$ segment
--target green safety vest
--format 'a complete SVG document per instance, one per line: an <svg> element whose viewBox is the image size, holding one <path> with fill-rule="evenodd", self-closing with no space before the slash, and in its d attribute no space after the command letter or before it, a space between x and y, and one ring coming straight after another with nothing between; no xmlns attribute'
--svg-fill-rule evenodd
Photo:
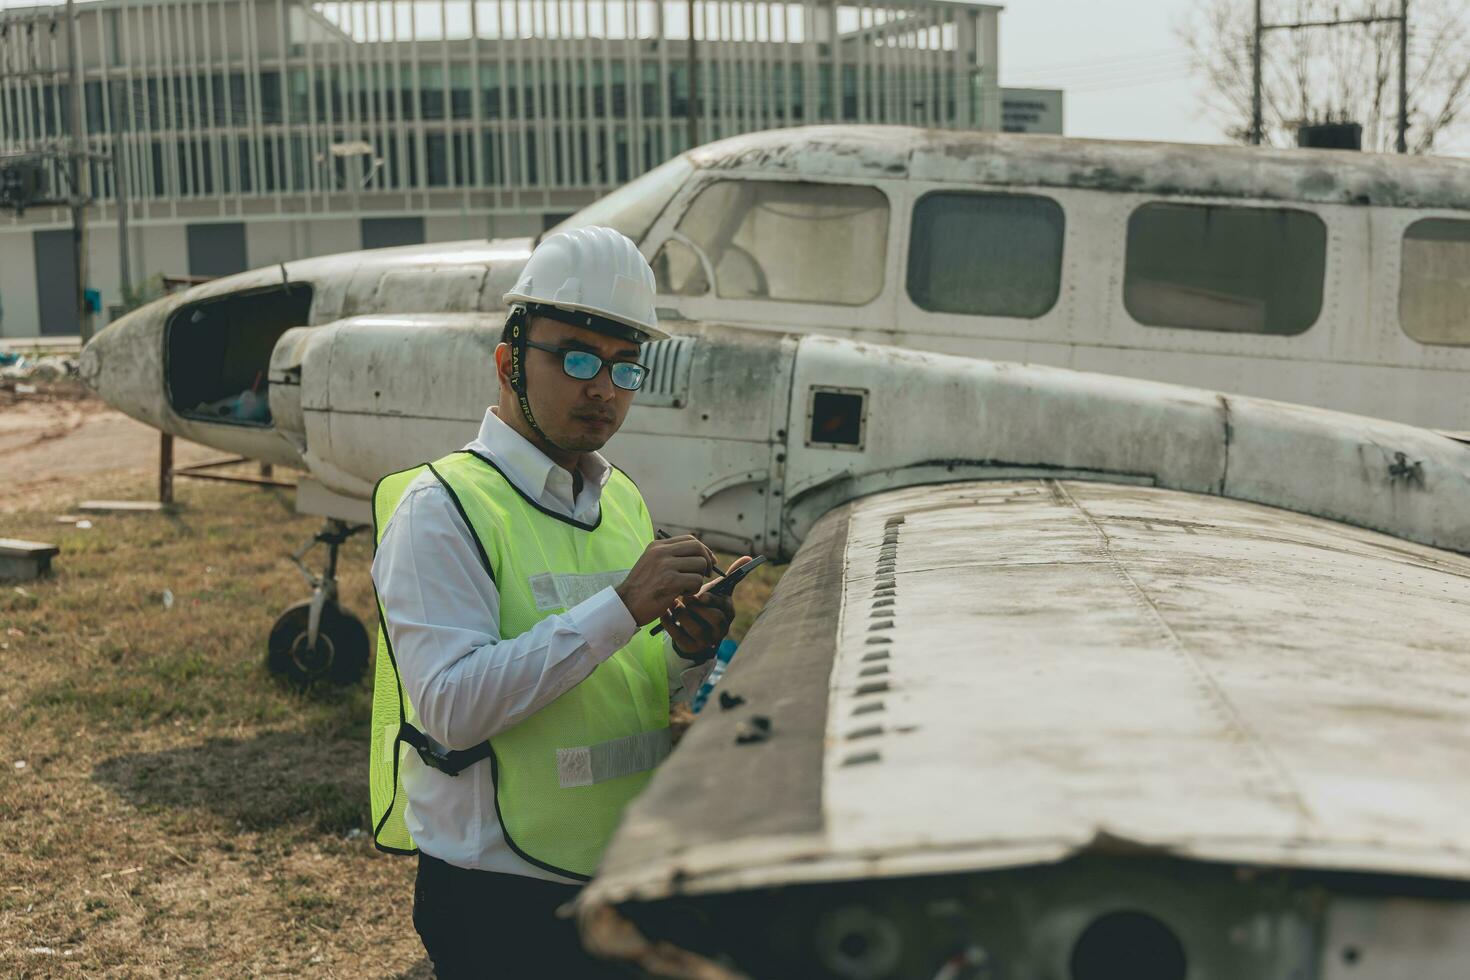
<svg viewBox="0 0 1470 980"><path fill-rule="evenodd" d="M511 849L533 865L570 877L587 878L593 873L626 805L646 786L653 768L669 753L669 693L663 640L644 629L576 686L519 723L491 737L487 747L449 754L490 759L500 825ZM551 512L525 497L490 460L467 451L382 478L373 495L377 541L407 487L425 471L431 472L449 493L476 539L481 559L500 595L500 635L508 640L623 579L654 536L651 521L638 489L622 472L614 469L602 492L598 522L589 526ZM382 850L415 854L416 848L403 818L406 799L399 770L406 756L424 744L416 713L402 687L379 601L380 625L373 700L370 783L375 844Z"/></svg>

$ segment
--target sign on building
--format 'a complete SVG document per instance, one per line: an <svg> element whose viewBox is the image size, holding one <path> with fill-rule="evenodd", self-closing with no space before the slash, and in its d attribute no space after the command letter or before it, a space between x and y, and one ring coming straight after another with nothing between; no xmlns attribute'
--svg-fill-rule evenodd
<svg viewBox="0 0 1470 980"><path fill-rule="evenodd" d="M1002 131L1007 132L1062 135L1063 131L1063 91L1051 89L1028 89L1006 88L1002 90Z"/></svg>

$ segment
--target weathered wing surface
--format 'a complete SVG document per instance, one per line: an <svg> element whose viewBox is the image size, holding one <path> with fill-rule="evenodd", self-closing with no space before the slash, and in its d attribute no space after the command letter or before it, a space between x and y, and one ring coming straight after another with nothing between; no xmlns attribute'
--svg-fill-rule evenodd
<svg viewBox="0 0 1470 980"><path fill-rule="evenodd" d="M1242 865L1470 880L1470 651L1470 558L1256 504L1146 487L1048 479L915 487L867 497L835 509L819 521L743 646L721 688L746 700L728 711L712 704L630 812L585 900L588 905L906 876L987 872L1055 862L1098 850ZM736 734L758 714L771 720L769 739L741 744Z"/></svg>

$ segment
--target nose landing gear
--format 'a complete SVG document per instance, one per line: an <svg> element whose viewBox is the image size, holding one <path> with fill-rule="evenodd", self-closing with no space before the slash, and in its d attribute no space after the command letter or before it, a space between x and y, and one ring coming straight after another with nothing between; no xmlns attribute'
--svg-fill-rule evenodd
<svg viewBox="0 0 1470 980"><path fill-rule="evenodd" d="M288 607L273 625L268 642L267 666L270 671L299 689L324 681L338 685L349 685L360 679L367 665L369 642L368 633L362 622L338 604L336 571L339 548L349 538L369 526L330 519L314 538L290 557L314 590L311 598ZM302 559L316 544L325 544L328 549L326 568L320 576L313 574Z"/></svg>

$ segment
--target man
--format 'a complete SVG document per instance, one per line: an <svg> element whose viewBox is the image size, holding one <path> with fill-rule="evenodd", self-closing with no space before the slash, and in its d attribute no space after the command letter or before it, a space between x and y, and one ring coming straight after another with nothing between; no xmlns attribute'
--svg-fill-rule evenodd
<svg viewBox="0 0 1470 980"><path fill-rule="evenodd" d="M716 560L707 547L690 535L657 540L638 488L597 452L618 429L648 372L637 360L642 342L665 337L655 324L653 272L631 241L612 229L591 227L552 236L537 247L505 301L511 310L495 359L501 397L466 450L381 480L373 500L380 541L372 569L381 615L373 720L372 804L375 842L385 850L420 854L413 920L439 976L594 977L606 971L583 954L572 923L553 914L593 871L625 807L669 750L669 694L689 660L706 661L734 618L730 599L701 593ZM663 624L668 638L649 634L655 619Z"/></svg>

